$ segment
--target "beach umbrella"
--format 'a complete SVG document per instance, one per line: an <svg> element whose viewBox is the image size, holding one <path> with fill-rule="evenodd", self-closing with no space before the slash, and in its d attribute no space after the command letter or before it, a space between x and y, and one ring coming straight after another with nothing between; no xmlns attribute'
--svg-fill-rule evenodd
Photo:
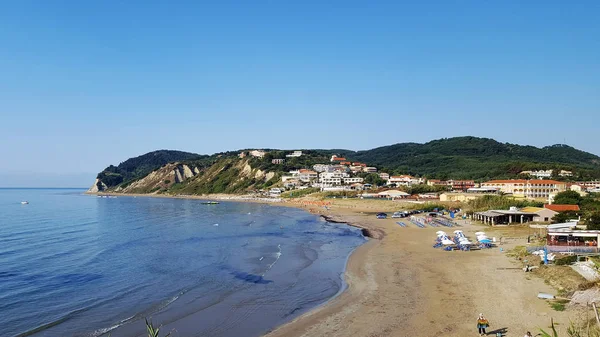
<svg viewBox="0 0 600 337"><path fill-rule="evenodd" d="M462 231L460 230L456 230L452 233L459 234L457 233L462 233Z"/></svg>
<svg viewBox="0 0 600 337"><path fill-rule="evenodd" d="M462 241L458 244L463 245L471 245L472 243L470 241L466 240L467 241Z"/></svg>
<svg viewBox="0 0 600 337"><path fill-rule="evenodd" d="M479 236L480 235L485 235L485 232L476 232L475 235Z"/></svg>
<svg viewBox="0 0 600 337"><path fill-rule="evenodd" d="M460 239L459 237L459 241L467 241L469 240L465 237L461 237Z"/></svg>
<svg viewBox="0 0 600 337"><path fill-rule="evenodd" d="M442 244L447 245L451 245L455 244L454 242L448 239L443 239L442 242Z"/></svg>
<svg viewBox="0 0 600 337"><path fill-rule="evenodd" d="M478 241L481 243L492 243L492 241L488 239L483 239Z"/></svg>
<svg viewBox="0 0 600 337"><path fill-rule="evenodd" d="M439 235L440 234L447 234L443 231L438 231L435 233Z"/></svg>

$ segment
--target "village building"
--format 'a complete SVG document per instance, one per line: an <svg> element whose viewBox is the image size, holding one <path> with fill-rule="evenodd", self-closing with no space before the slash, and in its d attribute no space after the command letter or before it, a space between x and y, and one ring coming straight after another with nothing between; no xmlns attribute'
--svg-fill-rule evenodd
<svg viewBox="0 0 600 337"><path fill-rule="evenodd" d="M535 213L519 211L516 207L512 207L508 210L491 210L483 212L476 212L474 215L474 219L484 222L485 224L494 225L506 224L519 223L521 224L534 221L534 219L537 215Z"/></svg>
<svg viewBox="0 0 600 337"><path fill-rule="evenodd" d="M286 157L301 157L303 153L302 151L294 151L290 154L286 155Z"/></svg>
<svg viewBox="0 0 600 337"><path fill-rule="evenodd" d="M507 194L511 194L518 197L537 198L547 198L551 195L549 194L562 192L566 190L566 183L553 180L493 180L481 184L481 187L488 188L498 188L500 192Z"/></svg>
<svg viewBox="0 0 600 337"><path fill-rule="evenodd" d="M363 172L371 173L375 173L377 172L377 168L375 167L363 167Z"/></svg>
<svg viewBox="0 0 600 337"><path fill-rule="evenodd" d="M363 166L357 166L351 165L353 166L349 166L349 170L354 173L363 172Z"/></svg>
<svg viewBox="0 0 600 337"><path fill-rule="evenodd" d="M552 176L553 171L551 170L541 170L533 171L527 170L529 171L523 171L519 173L523 175L528 175L532 177L539 178L537 179L551 178Z"/></svg>
<svg viewBox="0 0 600 337"><path fill-rule="evenodd" d="M580 186L585 190L589 192L594 189L600 189L600 181L579 181L581 182L576 182L575 184Z"/></svg>
<svg viewBox="0 0 600 337"><path fill-rule="evenodd" d="M580 211L580 207L577 205L554 204L545 204L544 207L545 208L558 212L575 211L575 212Z"/></svg>
<svg viewBox="0 0 600 337"><path fill-rule="evenodd" d="M343 157L339 157L335 155L333 155L330 160L332 162L338 163L343 162L347 161L345 160L347 159Z"/></svg>
<svg viewBox="0 0 600 337"><path fill-rule="evenodd" d="M394 184L397 186L410 186L423 183L423 178L416 178L412 176L408 175L403 175L399 176L390 176L387 182L388 185Z"/></svg>
<svg viewBox="0 0 600 337"><path fill-rule="evenodd" d="M250 150L250 155L254 157L263 158L266 154L266 152L261 150L252 150L251 152Z"/></svg>
<svg viewBox="0 0 600 337"><path fill-rule="evenodd" d="M307 183L318 180L318 173L314 171L305 169L302 169L298 171L297 178L302 182Z"/></svg>
<svg viewBox="0 0 600 337"><path fill-rule="evenodd" d="M317 172L325 172L329 170L329 167L332 165L324 164L315 164L314 166L313 164L313 169Z"/></svg>
<svg viewBox="0 0 600 337"><path fill-rule="evenodd" d="M558 212L554 211L550 209L539 207L526 207L521 209L522 212L535 213L536 215L533 219L534 222L550 222Z"/></svg>
<svg viewBox="0 0 600 337"><path fill-rule="evenodd" d="M448 192L444 192L446 193L441 193L439 196L441 202L466 202L468 201L477 199L482 197L486 195L491 195L493 194L485 193L464 193Z"/></svg>
<svg viewBox="0 0 600 337"><path fill-rule="evenodd" d="M272 159L272 164L283 164L285 161L285 159Z"/></svg>
<svg viewBox="0 0 600 337"><path fill-rule="evenodd" d="M283 186L288 189L292 189L300 185L301 184L299 180L297 179L292 178L284 181L284 185Z"/></svg>
<svg viewBox="0 0 600 337"><path fill-rule="evenodd" d="M377 174L379 175L379 176L382 180L387 181L389 180L390 176L388 173L381 172Z"/></svg>
<svg viewBox="0 0 600 337"><path fill-rule="evenodd" d="M344 177L343 180L344 184L350 184L361 183L365 180L363 178L359 177Z"/></svg>
<svg viewBox="0 0 600 337"><path fill-rule="evenodd" d="M540 179L547 179L551 178L553 174L553 170L535 170L531 171L523 171L519 173L523 175L527 175ZM569 177L573 175L572 171L562 170L558 171L558 176L563 177Z"/></svg>
<svg viewBox="0 0 600 337"><path fill-rule="evenodd" d="M471 188L475 188L475 182L472 180L450 180L446 183L455 191L466 191Z"/></svg>

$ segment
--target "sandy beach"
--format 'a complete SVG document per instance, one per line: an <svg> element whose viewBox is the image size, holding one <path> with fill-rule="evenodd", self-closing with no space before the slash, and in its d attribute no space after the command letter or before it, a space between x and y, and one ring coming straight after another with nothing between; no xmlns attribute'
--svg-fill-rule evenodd
<svg viewBox="0 0 600 337"><path fill-rule="evenodd" d="M482 228L492 235L504 236L503 253L499 248L467 252L457 251L450 252L431 248L437 228L400 227L394 219L379 220L367 212L385 211L385 204L351 202L341 201L332 203L328 210L313 208L312 212L325 214L339 220L384 234L378 239L373 239L356 250L350 257L345 276L348 286L346 291L326 304L269 333L268 337L293 336L477 336L476 321L478 313L484 313L490 321L489 334L500 330L507 336L523 336L527 330L537 334L539 328L547 328L552 317L561 326L569 324L569 312L554 311L546 302L536 298L538 292L557 292L539 278L523 272L504 252L516 245L526 243L526 238L514 236L510 229L496 231L464 222L462 229L469 236Z"/></svg>

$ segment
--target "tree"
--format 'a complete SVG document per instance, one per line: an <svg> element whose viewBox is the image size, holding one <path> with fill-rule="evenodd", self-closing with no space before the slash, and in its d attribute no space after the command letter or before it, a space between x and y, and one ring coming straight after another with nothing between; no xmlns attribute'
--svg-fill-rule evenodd
<svg viewBox="0 0 600 337"><path fill-rule="evenodd" d="M579 216L577 212L573 211L564 211L566 212L561 212L555 215L553 219L552 218L553 223L563 223L567 222L572 219L578 219Z"/></svg>
<svg viewBox="0 0 600 337"><path fill-rule="evenodd" d="M600 211L596 211L592 213L588 219L587 218L586 225L588 230L600 230Z"/></svg>
<svg viewBox="0 0 600 337"><path fill-rule="evenodd" d="M378 186L382 186L385 182L378 174L374 173L368 173L364 178L364 182L373 185Z"/></svg>
<svg viewBox="0 0 600 337"><path fill-rule="evenodd" d="M578 192L569 190L569 191L560 192L555 196L554 201L555 204L560 204L579 205L581 202L583 198L582 197Z"/></svg>

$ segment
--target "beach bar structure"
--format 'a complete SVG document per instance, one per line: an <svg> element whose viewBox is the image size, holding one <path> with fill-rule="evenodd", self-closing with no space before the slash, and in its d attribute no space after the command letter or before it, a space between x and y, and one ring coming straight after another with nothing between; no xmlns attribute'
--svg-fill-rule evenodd
<svg viewBox="0 0 600 337"><path fill-rule="evenodd" d="M485 224L494 225L517 223L521 224L533 221L533 220L537 215L536 213L524 212L514 209L509 210L491 210L483 212L478 212L474 214L474 219L484 222Z"/></svg>
<svg viewBox="0 0 600 337"><path fill-rule="evenodd" d="M574 230L567 228L548 228L547 237L547 245L551 247L554 246L583 247L587 247L600 248L600 230Z"/></svg>

